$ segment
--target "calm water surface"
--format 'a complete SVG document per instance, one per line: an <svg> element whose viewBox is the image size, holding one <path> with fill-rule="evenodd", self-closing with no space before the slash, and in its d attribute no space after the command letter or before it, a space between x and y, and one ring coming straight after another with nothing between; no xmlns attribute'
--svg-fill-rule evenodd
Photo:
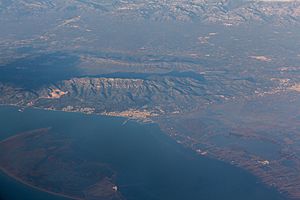
<svg viewBox="0 0 300 200"><path fill-rule="evenodd" d="M156 125L143 125L131 121L123 125L124 119L91 115L85 115L77 113L69 113L28 109L19 113L17 108L4 106L0 106L0 141L21 132L41 128L50 127L59 134L63 134L74 139L81 156L93 160L110 164L117 173L117 184L125 198L129 200L192 200L196 199L207 200L217 200L221 199L236 200L281 200L286 199L275 191L259 183L258 179L245 171L219 161L197 156L193 152L183 148L166 135L160 131ZM0 172L0 200L61 200L66 199L35 190L16 181Z"/></svg>

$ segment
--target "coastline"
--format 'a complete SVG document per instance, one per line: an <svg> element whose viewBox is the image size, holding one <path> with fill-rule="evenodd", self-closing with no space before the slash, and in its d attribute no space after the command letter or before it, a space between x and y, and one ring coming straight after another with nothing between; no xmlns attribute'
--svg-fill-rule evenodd
<svg viewBox="0 0 300 200"><path fill-rule="evenodd" d="M25 181L11 173L1 166L0 165L0 170L6 175L16 181L24 185L39 191L48 193L49 194L65 198L72 200L85 200L77 197L75 197L68 195L63 194L50 191L36 186Z"/></svg>
<svg viewBox="0 0 300 200"><path fill-rule="evenodd" d="M127 122L130 120L132 120L138 123L145 124L151 124L156 123L156 124L158 123L154 121L150 118L154 117L158 117L157 116L153 116L144 118L144 117L142 118L126 116L114 114L109 114L113 112L104 112L100 113L94 112L86 112L78 111L66 110L52 109L40 107L32 106L23 106L15 104L1 104L0 102L0 106L9 106L18 108L23 109L34 109L44 111L62 112L67 113L75 113L87 115L103 116L117 118L123 119Z"/></svg>
<svg viewBox="0 0 300 200"><path fill-rule="evenodd" d="M208 152L204 154L204 152L198 152L197 149L191 147L189 143L185 143L185 141L180 142L180 141L176 139L177 135L173 135L163 128L159 122L155 121L153 121L153 123L157 124L162 132L166 134L168 136L175 142L181 145L185 148L197 154L197 156L205 157L223 162L239 168L244 170L249 173L258 178L258 181L269 188L278 191L279 194L289 197L289 196L285 194L277 188L271 185L264 182L262 178L254 173L250 170L242 166L237 163L232 163L229 161L216 155L212 152ZM100 113L88 113L76 111L65 111L61 110L47 109L39 107L28 106L24 106L9 104L0 104L0 106L9 106L17 108L24 108L41 110L46 111L60 112L71 113L77 113L87 115L104 116L114 118L116 117L119 118L127 120L125 122L129 120L133 120L138 123L146 124L146 123L127 117L122 116L118 116L104 115ZM76 200L84 200L77 197L70 196L62 194L49 191L35 186L15 176L0 166L0 170L2 171L10 177L26 185L47 193ZM10 138L5 139L2 141L0 141L0 144L5 141L12 138L8 137ZM188 137L181 134L179 135L182 137ZM11 136L14 137L18 137L16 136ZM187 138L182 138L185 139Z"/></svg>

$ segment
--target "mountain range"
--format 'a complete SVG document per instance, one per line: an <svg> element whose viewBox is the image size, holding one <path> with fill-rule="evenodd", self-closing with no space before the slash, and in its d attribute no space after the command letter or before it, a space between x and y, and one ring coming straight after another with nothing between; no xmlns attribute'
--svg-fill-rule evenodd
<svg viewBox="0 0 300 200"><path fill-rule="evenodd" d="M228 25L234 25L257 22L264 23L285 24L295 24L300 22L300 2L287 0L273 1L225 0L150 0L148 1L142 0L57 0L0 0L0 16L12 16L16 17L27 16L38 16L47 13L53 13L66 12L79 14L84 13L97 14L120 17L121 18L148 19L156 21L198 21L206 23L214 23Z"/></svg>

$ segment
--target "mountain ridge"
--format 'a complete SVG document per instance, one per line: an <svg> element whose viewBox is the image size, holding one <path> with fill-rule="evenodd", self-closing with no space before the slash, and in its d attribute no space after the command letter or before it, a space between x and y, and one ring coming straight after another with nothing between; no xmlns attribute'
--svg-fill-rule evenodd
<svg viewBox="0 0 300 200"><path fill-rule="evenodd" d="M48 12L50 13L63 12L78 13L89 12L89 14L93 14L123 18L127 18L144 19L156 21L200 21L204 23L208 23L230 25L236 25L255 22L281 24L295 24L300 22L300 1L259 1L237 0L239 1L225 0L210 1L204 0L195 0L189 1L185 0L165 1L161 0L141 1L132 0L128 1L118 1L120 0L108 1L76 0L75 1L65 0L62 1L54 0L41 1L37 0L26 0L16 1L2 0L0 3L0 15L27 16L43 15Z"/></svg>

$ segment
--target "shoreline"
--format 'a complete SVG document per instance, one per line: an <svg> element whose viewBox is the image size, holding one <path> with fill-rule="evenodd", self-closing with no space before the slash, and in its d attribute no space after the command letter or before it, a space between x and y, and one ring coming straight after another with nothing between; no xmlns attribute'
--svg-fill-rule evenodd
<svg viewBox="0 0 300 200"><path fill-rule="evenodd" d="M221 158L218 154L214 154L214 152L203 152L206 154L201 154L201 152L198 152L197 149L192 148L188 142L183 140L185 139L184 137L182 141L181 141L176 138L177 134L173 135L163 128L162 124L157 121L152 121L152 123L157 124L160 130L169 137L175 142L182 146L182 147L192 151L194 153L198 155L196 156L205 157L211 159L217 160L233 166L244 170L250 174L256 177L260 183L264 185L268 188L277 192L284 197L288 199L291 199L289 193L287 193L283 192L280 188L275 187L265 182L264 183L263 177L259 176L252 171L242 166L237 163L233 163L229 161L231 160L226 160L226 158ZM40 110L45 111L50 111L66 113L76 113L86 115L91 115L107 117L124 119L126 123L125 124L130 120L132 120L138 123L144 124L148 124L146 123L142 121L128 117L122 116L117 116L105 115L101 113L88 113L77 111L69 111L50 109L43 108L39 107L27 106L23 106L11 104L0 104L0 106L9 106L17 108L32 109ZM32 186L37 189L41 189L41 191L43 191L57 195L61 194L53 193L50 191L44 190L35 186L30 184L25 185ZM65 197L70 198L76 200L84 200L82 199L70 196L62 196ZM20 179L22 183L24 182L19 178L13 175L12 176L8 175L11 177L15 179ZM0 144L8 139L10 139L10 137L2 141L0 141ZM179 136L183 136L185 135L179 134L177 135ZM0 170L2 169L0 165Z"/></svg>
<svg viewBox="0 0 300 200"><path fill-rule="evenodd" d="M1 104L0 102L0 106L8 106L23 109L34 109L44 111L62 112L65 113L75 113L87 115L101 116L106 117L118 118L126 120L126 123L131 120L141 124L158 124L158 123L152 120L151 117L144 118L140 118L130 117L118 115L111 115L103 113L95 113L97 112L90 113L78 111L68 111L64 110L52 109L45 108L33 106L24 106L13 104ZM157 117L156 115L155 117Z"/></svg>
<svg viewBox="0 0 300 200"><path fill-rule="evenodd" d="M66 198L72 200L85 200L80 198L68 195L67 195L60 193L53 192L39 187L29 183L18 177L13 174L1 166L0 165L0 170L7 176L15 181L24 185L30 188L37 190L41 192L43 192L56 196Z"/></svg>

